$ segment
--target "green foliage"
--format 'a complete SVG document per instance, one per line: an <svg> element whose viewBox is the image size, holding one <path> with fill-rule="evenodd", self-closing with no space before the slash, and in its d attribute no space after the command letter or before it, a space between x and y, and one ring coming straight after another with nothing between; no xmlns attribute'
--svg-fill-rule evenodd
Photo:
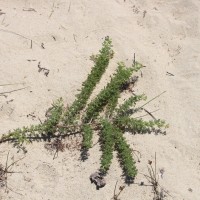
<svg viewBox="0 0 200 200"><path fill-rule="evenodd" d="M155 120L145 121L142 119L136 119L125 116L116 120L116 123L119 128L124 131L125 130L135 133L148 133L155 132L153 131L157 128L158 129L164 128L164 129L168 127L164 120L159 120L161 119Z"/></svg>
<svg viewBox="0 0 200 200"><path fill-rule="evenodd" d="M120 93L124 90L121 90L122 87L128 80L125 81L121 84L120 89L116 90L114 94L112 95L114 96L110 96L110 97L107 104L106 109L106 116L108 116L108 117L113 114L114 111L118 103L118 100L120 96ZM132 104L137 102L138 101L143 99L144 100L146 99L145 95L139 95L141 96L132 97L129 99L127 101L125 105L121 105L124 106L120 109L125 109L125 106L129 106L127 109L127 112L129 107L133 105ZM132 72L136 72L143 67L140 63L136 62L134 63L133 64L131 68L130 68ZM123 66L125 64L121 63L118 64ZM119 111L120 113L120 110Z"/></svg>
<svg viewBox="0 0 200 200"><path fill-rule="evenodd" d="M137 102L142 100L146 100L146 96L144 94L142 95L138 95L132 96L126 100L123 104L119 106L119 109L116 109L117 115L117 117L121 116L128 115L132 114L132 112L130 112L130 108L135 106Z"/></svg>
<svg viewBox="0 0 200 200"><path fill-rule="evenodd" d="M82 86L81 93L77 95L77 98L66 113L64 118L65 124L72 123L75 119L76 115L85 107L88 100L97 83L99 82L107 67L108 67L109 61L113 56L114 54L113 50L111 49L112 45L112 43L108 36L107 38L106 36L104 43L103 41L103 46L101 50L100 49L100 54L92 57L94 57L93 62L94 60L95 65L92 69L91 73L88 75L87 80L83 82Z"/></svg>
<svg viewBox="0 0 200 200"><path fill-rule="evenodd" d="M92 133L93 131L90 125L89 124L85 124L83 127L83 139L82 146L84 149L88 149L92 147Z"/></svg>
<svg viewBox="0 0 200 200"><path fill-rule="evenodd" d="M55 102L53 103L51 108L49 110L48 116L46 121L44 122L42 128L43 126L42 131L44 131L46 133L52 134L57 130L57 126L60 121L64 108L63 105L63 101L61 97L60 99L59 99Z"/></svg>
<svg viewBox="0 0 200 200"><path fill-rule="evenodd" d="M136 61L132 64L133 71L137 72L138 71L144 66L140 63Z"/></svg>
<svg viewBox="0 0 200 200"><path fill-rule="evenodd" d="M102 130L100 135L101 147L102 151L101 164L101 168L100 168L105 174L109 168L110 167L113 156L113 154L114 146L116 150L117 150L119 159L124 170L125 177L126 176L130 178L134 178L136 176L137 172L136 166L132 156L132 152L130 147L127 143L121 131L110 123L106 118L102 122Z"/></svg>
<svg viewBox="0 0 200 200"><path fill-rule="evenodd" d="M123 83L125 83L130 77L133 71L133 68L126 68L124 64L123 63L119 63L118 66L116 73L109 83L107 85L97 96L88 106L86 112L86 114L84 118L84 122L87 123L96 118L103 109L108 103L112 97L119 93L121 87Z"/></svg>
<svg viewBox="0 0 200 200"><path fill-rule="evenodd" d="M48 116L45 122L41 124L36 125L32 125L29 127L22 127L21 129L19 128L16 129L11 132L11 130L7 135L3 135L2 138L2 140L11 139L13 139L17 141L17 144L23 144L24 142L28 143L31 139L29 138L33 137L37 137L43 135L52 134L56 131L57 127L58 122L59 123L63 110L63 105L62 98L59 99L53 103L51 108L49 110Z"/></svg>
<svg viewBox="0 0 200 200"><path fill-rule="evenodd" d="M27 133L32 133L30 132L34 133L35 136L35 132L33 131L38 130L39 126L33 126L33 124L30 128L28 127L22 127L21 129L19 128L13 130L12 133L10 130L8 134L2 136L2 140L11 139L12 139L16 140L18 144L24 144L22 143L27 142L28 144L29 140L27 139L28 135Z"/></svg>
<svg viewBox="0 0 200 200"><path fill-rule="evenodd" d="M122 132L118 129L116 129L115 134L115 142L116 140L115 147L118 152L118 154L122 167L123 165L124 172L127 177L131 179L135 177L137 174L137 170L135 165L135 161L133 160L132 153L130 146L127 143L124 137Z"/></svg>
<svg viewBox="0 0 200 200"><path fill-rule="evenodd" d="M114 111L118 103L118 100L120 96L120 92L119 91L117 92L111 97L110 98L108 101L106 108L106 116L108 117L113 114Z"/></svg>
<svg viewBox="0 0 200 200"><path fill-rule="evenodd" d="M83 136L82 147L82 151L81 155L84 161L88 156L88 149L92 147L92 137L96 130L99 132L102 153L100 170L105 173L108 171L112 161L113 155L113 150L117 151L119 160L126 176L132 179L136 176L137 171L130 147L123 135L124 132L128 130L134 133L141 133L152 132L156 129L168 128L164 120L155 120L145 121L141 119L132 118L131 115L142 110L144 106L159 96L155 97L139 108L135 108L137 103L142 100L146 100L146 95L136 95L129 98L122 104L118 106L118 100L122 92L123 86L127 84L133 72L137 71L143 67L140 63L134 62L132 66L128 68L124 63L120 62L115 73L105 88L100 91L98 95L88 104L88 101L94 89L99 82L109 64L110 59L113 57L113 53L111 41L107 36L98 55L90 57L94 62L94 66L91 71L86 80L82 85L81 92L78 94L76 99L66 112L61 99L57 100L48 111L46 120L42 123L38 125L32 125L28 127L19 128L5 135L1 138L0 143L11 140L15 141L19 144L43 137L53 138L54 137L63 137L80 132Z"/></svg>
<svg viewBox="0 0 200 200"><path fill-rule="evenodd" d="M106 173L110 167L113 156L114 144L115 143L114 138L114 130L112 124L107 121L109 120L104 119L102 122L102 130L100 134L100 138L102 154L101 159L101 166L100 168L103 173Z"/></svg>

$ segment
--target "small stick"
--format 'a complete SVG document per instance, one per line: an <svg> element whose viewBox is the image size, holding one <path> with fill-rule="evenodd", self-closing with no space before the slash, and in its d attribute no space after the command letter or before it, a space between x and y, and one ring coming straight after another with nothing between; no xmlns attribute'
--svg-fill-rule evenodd
<svg viewBox="0 0 200 200"><path fill-rule="evenodd" d="M76 35L74 34L73 33L74 41L77 42L76 39Z"/></svg>
<svg viewBox="0 0 200 200"><path fill-rule="evenodd" d="M70 0L69 9L68 7L68 12L70 12L71 6L71 2Z"/></svg>
<svg viewBox="0 0 200 200"><path fill-rule="evenodd" d="M44 49L45 49L44 44L45 43L41 43L41 48Z"/></svg>
<svg viewBox="0 0 200 200"><path fill-rule="evenodd" d="M24 196L22 194L17 192L13 190L9 187L7 185L7 189L13 192L14 193L18 194L19 195Z"/></svg>
<svg viewBox="0 0 200 200"><path fill-rule="evenodd" d="M143 117L148 115L150 114L147 114L133 118L135 119ZM159 110L161 109L159 109L155 110L150 112L148 112L152 114L153 113L158 111Z"/></svg>
<svg viewBox="0 0 200 200"><path fill-rule="evenodd" d="M154 100L159 97L167 91L165 91L163 92L150 100L144 104L142 106L138 108L138 110L142 108L146 105Z"/></svg>
<svg viewBox="0 0 200 200"><path fill-rule="evenodd" d="M156 173L156 151L155 154L155 182L157 182Z"/></svg>
<svg viewBox="0 0 200 200"><path fill-rule="evenodd" d="M167 91L165 91L163 92L150 100L144 104L140 107L136 109L134 113L140 110L141 109L146 110L144 111L148 111L143 108L143 107L148 104L152 101L159 97ZM151 115L150 111L148 114L150 114ZM140 117L135 117L138 118ZM144 116L146 116L145 114ZM158 110L159 110L159 109L158 108ZM156 109L156 111L157 111L157 110ZM154 112L155 112L155 111L154 110ZM152 115L152 116L153 116L154 115Z"/></svg>
<svg viewBox="0 0 200 200"><path fill-rule="evenodd" d="M49 16L49 20L54 12L54 8L55 0L52 7L52 10Z"/></svg>
<svg viewBox="0 0 200 200"><path fill-rule="evenodd" d="M10 164L7 168L8 169L15 164L20 161L24 159L25 157L26 156L23 157L16 161Z"/></svg>
<svg viewBox="0 0 200 200"><path fill-rule="evenodd" d="M58 149L57 147L53 157L53 160L58 157Z"/></svg>
<svg viewBox="0 0 200 200"><path fill-rule="evenodd" d="M4 94L0 95L1 96L2 96L6 98L7 98L7 95L2 95Z"/></svg>
<svg viewBox="0 0 200 200"><path fill-rule="evenodd" d="M144 111L148 114L155 120L157 119L152 115L152 113L147 110L143 108Z"/></svg>
<svg viewBox="0 0 200 200"><path fill-rule="evenodd" d="M0 30L0 31L13 34L19 36L23 38L31 41L32 39L29 38L15 32L7 30L1 29ZM34 43L39 46L41 45L37 44L37 42L33 41L33 43Z"/></svg>
<svg viewBox="0 0 200 200"><path fill-rule="evenodd" d="M0 15L7 14L5 12L1 12L1 9L0 11Z"/></svg>
<svg viewBox="0 0 200 200"><path fill-rule="evenodd" d="M98 141L94 144L93 144L92 148L98 144L100 142Z"/></svg>
<svg viewBox="0 0 200 200"><path fill-rule="evenodd" d="M5 86L14 85L25 84L23 83L15 83L11 84L4 84L0 85L1 86Z"/></svg>
<svg viewBox="0 0 200 200"><path fill-rule="evenodd" d="M41 125L43 123L41 119L38 117L38 119L40 122Z"/></svg>
<svg viewBox="0 0 200 200"><path fill-rule="evenodd" d="M145 18L147 11L145 9L143 13L143 18Z"/></svg>
<svg viewBox="0 0 200 200"><path fill-rule="evenodd" d="M140 72L141 77L143 77L143 74L141 69Z"/></svg>
<svg viewBox="0 0 200 200"><path fill-rule="evenodd" d="M10 91L6 92L4 92L0 93L0 95L2 95L10 93L17 91L19 91L27 88L29 87L25 87L23 88L22 88Z"/></svg>
<svg viewBox="0 0 200 200"><path fill-rule="evenodd" d="M28 40L32 40L31 39L24 36L20 34L16 33L12 31L1 29L0 30L0 31L10 33L21 37Z"/></svg>
<svg viewBox="0 0 200 200"><path fill-rule="evenodd" d="M135 53L134 53L133 65L134 67L136 62L135 57Z"/></svg>
<svg viewBox="0 0 200 200"><path fill-rule="evenodd" d="M118 181L117 179L115 186L114 193L114 199L116 195L115 191L116 193L116 189Z"/></svg>
<svg viewBox="0 0 200 200"><path fill-rule="evenodd" d="M23 11L31 11L35 12L37 11L33 8L24 8Z"/></svg>
<svg viewBox="0 0 200 200"><path fill-rule="evenodd" d="M137 158L139 163L140 161L139 157L141 158L142 157L140 152L137 150L133 150L132 148L132 152ZM138 157L138 155L134 152L136 152L140 155Z"/></svg>
<svg viewBox="0 0 200 200"><path fill-rule="evenodd" d="M176 76L175 75L169 72L166 72L166 75L172 76Z"/></svg>
<svg viewBox="0 0 200 200"><path fill-rule="evenodd" d="M118 194L116 194L116 188L118 181L116 181L114 192L114 194L112 198L114 200L120 200L118 198L123 190L124 190L125 186L121 186L120 185Z"/></svg>

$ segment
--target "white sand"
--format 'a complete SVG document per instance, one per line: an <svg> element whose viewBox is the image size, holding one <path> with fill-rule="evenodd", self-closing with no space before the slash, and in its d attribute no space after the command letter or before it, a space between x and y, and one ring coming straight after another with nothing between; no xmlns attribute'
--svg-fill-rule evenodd
<svg viewBox="0 0 200 200"><path fill-rule="evenodd" d="M0 14L0 71L1 77L0 84L15 83L24 83L24 85L0 86L0 92L13 90L24 87L28 88L8 94L7 98L0 96L0 116L1 124L0 129L1 135L11 129L34 123L39 123L38 117L43 120L45 111L49 108L52 102L59 97L63 97L66 104L70 104L74 99L78 89L87 76L93 64L88 57L99 50L104 37L108 35L112 38L115 52L115 57L107 71L107 76L112 73L117 61L124 60L129 65L135 51L137 60L148 66L142 70L143 76L139 81L136 88L137 93L146 93L149 99L166 90L165 94L145 107L150 110L160 109L154 115L159 118L165 119L170 125L166 136L144 135L126 135L132 148L142 153L141 163L137 163L138 171L146 174L148 160L153 160L155 151L157 155L157 164L159 169L164 168L165 173L159 183L171 194L165 199L188 200L196 200L200 199L200 114L200 55L200 31L199 24L200 0L125 0L80 0L0 0L0 10L6 14ZM1 199L25 200L29 199L36 200L77 200L81 199L94 200L111 200L116 180L120 186L124 182L120 177L122 173L116 158L113 162L106 180L108 184L98 192L88 178L90 174L98 169L100 154L98 145L91 149L89 160L83 163L79 159L79 151L67 151L60 153L57 159L53 160L51 155L46 151L43 143L34 143L27 146L28 152L25 158L12 168L23 173L9 175L8 185L14 192L4 193L3 189L0 190ZM152 187L143 187L135 184L126 187L119 199L126 200L133 199L142 200L153 200ZM2 144L0 148L1 163L5 163L7 153L10 149L10 157L14 156L14 160L23 157L23 152L17 153L17 149L13 148L11 144ZM38 62L44 67L50 69L48 78L38 71ZM140 173L136 178L136 183L145 179ZM13 32L27 37L27 39L4 30ZM32 112L37 118L26 117ZM24 11L32 7L35 11ZM45 50L41 48L40 44L44 43ZM175 76L165 75L168 71ZM30 50L30 40L34 42Z"/></svg>

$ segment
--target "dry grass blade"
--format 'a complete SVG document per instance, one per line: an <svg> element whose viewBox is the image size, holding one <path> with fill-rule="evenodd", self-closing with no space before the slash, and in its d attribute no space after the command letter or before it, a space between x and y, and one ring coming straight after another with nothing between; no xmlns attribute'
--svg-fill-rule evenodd
<svg viewBox="0 0 200 200"><path fill-rule="evenodd" d="M142 156L141 157L141 152L137 150L132 149L132 153L134 157L135 156L136 157L138 162L140 162L140 160Z"/></svg>
<svg viewBox="0 0 200 200"><path fill-rule="evenodd" d="M143 174L152 187L153 189L154 196L153 200L165 200L163 199L167 196L165 194L169 195L170 196L168 192L161 187L159 183L159 176L157 174L157 163L156 152L155 154L155 158L154 167L153 169L152 163L153 162L149 160L148 163L148 175L144 174Z"/></svg>
<svg viewBox="0 0 200 200"><path fill-rule="evenodd" d="M6 158L6 163L4 168L2 164L0 164L0 188L3 188L4 186L6 187L5 191L8 192L9 190L20 195L23 195L19 193L14 191L9 187L8 186L8 174L17 173L21 173L19 172L9 171L10 168L15 164L25 158L26 157L23 157L15 161L10 164L8 164L9 156L9 151Z"/></svg>
<svg viewBox="0 0 200 200"><path fill-rule="evenodd" d="M0 29L1 33L2 32L13 34L25 39L30 41L34 43L38 46L40 45L35 41L34 41L31 39L27 37L25 37L25 36L20 34L13 31L6 30L4 29Z"/></svg>
<svg viewBox="0 0 200 200"><path fill-rule="evenodd" d="M112 198L112 200L120 200L119 197L121 193L124 189L125 187L125 185L119 187L119 191L116 195L116 190L118 181L116 181L114 192L114 194Z"/></svg>
<svg viewBox="0 0 200 200"><path fill-rule="evenodd" d="M167 92L165 91L163 92L151 99L147 102L138 108L138 110L143 108L145 106L151 102L165 93Z"/></svg>
<svg viewBox="0 0 200 200"><path fill-rule="evenodd" d="M29 87L24 87L22 88L16 89L11 91L5 92L0 93L0 95L2 95L14 92L22 90L27 88Z"/></svg>
<svg viewBox="0 0 200 200"><path fill-rule="evenodd" d="M137 117L135 117L136 120L137 118L142 118L142 117L148 116L148 115L152 114L152 113L157 112L159 109L156 109L156 110L150 112L150 111L148 111L149 113ZM149 113L150 113L150 114Z"/></svg>
<svg viewBox="0 0 200 200"><path fill-rule="evenodd" d="M8 83L6 84L1 84L0 86L4 86L17 85L24 85L26 83L9 83L11 84Z"/></svg>

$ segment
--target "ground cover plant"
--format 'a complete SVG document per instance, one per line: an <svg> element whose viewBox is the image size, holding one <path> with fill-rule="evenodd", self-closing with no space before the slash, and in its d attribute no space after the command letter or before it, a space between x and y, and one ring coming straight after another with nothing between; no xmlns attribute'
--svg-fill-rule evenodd
<svg viewBox="0 0 200 200"><path fill-rule="evenodd" d="M2 136L0 143L8 141L14 142L18 147L22 147L25 143L40 140L50 140L54 138L60 143L54 142L52 146L56 149L57 154L60 148L63 152L64 147L60 141L64 138L73 135L82 134L81 155L82 160L86 160L89 156L88 151L93 145L93 134L98 134L102 152L101 161L98 173L91 177L92 181L94 182L100 187L105 185L103 178L107 173L110 167L113 157L113 152L117 151L119 161L122 167L127 182L132 182L137 174L137 170L130 146L124 136L124 132L127 131L136 134L141 134L154 132L156 131L162 133L160 130L167 128L167 124L162 120L153 118L152 120L146 121L141 118L134 118L134 114L143 110L145 105L152 100L151 100L139 107L136 106L139 101L146 101L147 97L143 94L141 95L133 94L122 103L119 103L119 98L123 96L123 92L138 79L132 75L144 66L134 60L132 65L128 67L122 62L118 63L117 68L111 79L103 89L97 94L95 98L90 100L90 97L94 89L98 84L109 65L109 61L113 58L114 52L112 49L112 43L110 38L106 37L98 54L91 56L91 58L95 64L87 78L83 83L80 93L76 97L75 101L67 108L64 107L63 100L62 98L58 99L46 113L46 120L42 123L16 129Z"/></svg>

